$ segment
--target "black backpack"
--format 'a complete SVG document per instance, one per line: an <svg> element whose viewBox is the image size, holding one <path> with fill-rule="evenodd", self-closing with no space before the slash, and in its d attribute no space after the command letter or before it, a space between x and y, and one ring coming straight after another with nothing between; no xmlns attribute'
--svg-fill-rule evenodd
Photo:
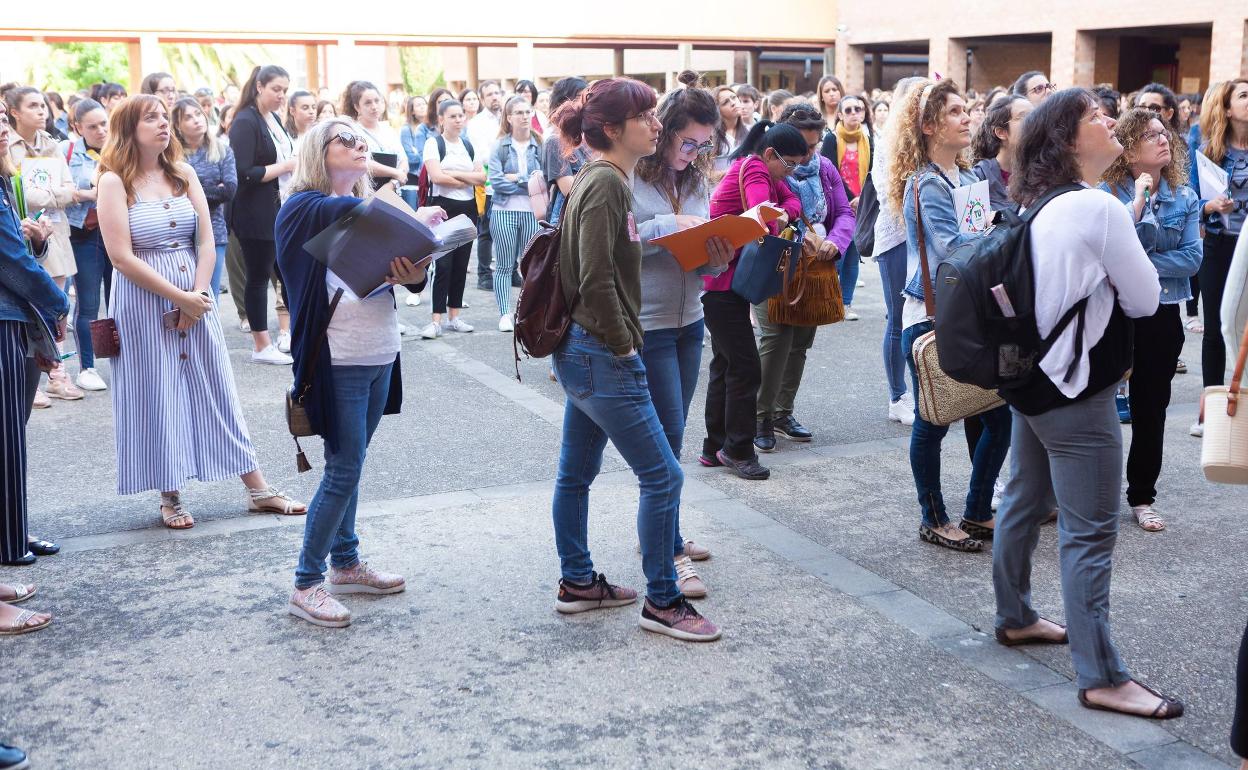
<svg viewBox="0 0 1248 770"><path fill-rule="evenodd" d="M1067 192L1083 189L1080 185L1069 184L1050 189L1021 215L1009 210L1000 212L995 225L982 237L957 247L936 269L934 287L937 310L935 322L940 368L955 380L988 389L1007 389L1025 384L1041 360L1068 325L1077 319L1079 327L1074 360L1065 374L1068 382L1080 357L1087 298L1080 300L1064 314L1047 337L1041 339L1035 317L1035 284L1029 237L1030 225L1036 214L1052 199ZM1006 316L991 289L1002 286L1015 315Z"/></svg>

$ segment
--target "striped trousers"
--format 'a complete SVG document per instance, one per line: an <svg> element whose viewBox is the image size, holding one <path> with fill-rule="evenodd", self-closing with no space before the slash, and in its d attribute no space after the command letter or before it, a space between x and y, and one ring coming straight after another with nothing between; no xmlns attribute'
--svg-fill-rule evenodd
<svg viewBox="0 0 1248 770"><path fill-rule="evenodd" d="M495 208L491 213L490 224L490 231L493 242L493 288L500 317L508 316L511 311L510 303L512 274L524 248L539 229L535 215L529 211L508 211Z"/></svg>
<svg viewBox="0 0 1248 770"><path fill-rule="evenodd" d="M18 321L0 321L0 561L11 561L22 557L28 552L27 535L27 454L26 428L39 378L39 371L34 358L28 358L25 323Z"/></svg>

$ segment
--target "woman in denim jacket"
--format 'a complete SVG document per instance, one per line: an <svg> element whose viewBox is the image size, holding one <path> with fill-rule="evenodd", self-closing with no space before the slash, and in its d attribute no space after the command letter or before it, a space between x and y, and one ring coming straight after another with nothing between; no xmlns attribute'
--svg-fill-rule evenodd
<svg viewBox="0 0 1248 770"><path fill-rule="evenodd" d="M221 277L229 238L225 220L225 205L232 200L238 189L237 171L234 154L228 145L215 137L209 128L207 117L196 99L183 98L174 105L171 117L172 126L185 151L187 161L195 171L201 183L209 208L216 252L216 260L211 279L211 288L215 300L219 298Z"/></svg>
<svg viewBox="0 0 1248 770"><path fill-rule="evenodd" d="M494 243L493 288L499 314L499 332L511 332L513 328L510 301L511 279L521 252L538 229L536 214L532 210L528 194L528 181L533 174L541 174L540 151L542 139L531 130L532 108L526 96L513 96L505 103L499 141L489 162L489 183L493 191L493 202L489 225L491 237Z"/></svg>
<svg viewBox="0 0 1248 770"><path fill-rule="evenodd" d="M926 311L914 196L917 187L929 270L931 275L955 248L979 236L960 232L952 195L955 187L974 183L978 178L966 167L962 155L971 142L970 117L963 98L952 81L944 80L915 86L897 112L889 193L894 210L902 211L906 225L910 278L904 290L905 302L902 313L902 341L916 394L920 390L912 351L915 340L935 327ZM979 415L984 429L974 452L969 489L961 525L954 527L946 513L940 482L941 444L949 428L926 422L916 409L911 438L910 460L922 513L920 536L924 541L959 551L981 551L984 539L993 536L995 521L991 507L992 491L1010 444L1010 413L1005 405Z"/></svg>
<svg viewBox="0 0 1248 770"><path fill-rule="evenodd" d="M1172 144L1181 141L1152 111L1136 108L1123 115L1114 131L1125 150L1105 174L1101 187L1122 201L1131 212L1142 245L1157 271L1161 283L1160 305L1154 315L1133 319L1135 334L1130 391L1132 435L1127 464L1127 500L1140 527L1149 532L1163 531L1165 523L1152 507L1156 496L1155 486L1161 470L1166 410L1170 400L1171 384L1185 339L1179 305L1192 297L1190 279L1201 265L1203 250L1200 234L1200 203L1196 193L1186 184L1184 157L1171 151Z"/></svg>

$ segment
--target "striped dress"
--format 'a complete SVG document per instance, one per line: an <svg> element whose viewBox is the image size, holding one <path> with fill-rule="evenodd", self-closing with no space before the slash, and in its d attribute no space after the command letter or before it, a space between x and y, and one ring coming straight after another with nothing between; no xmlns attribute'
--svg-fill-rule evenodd
<svg viewBox="0 0 1248 770"><path fill-rule="evenodd" d="M118 272L113 281L111 306L120 339L120 355L113 360L113 392L119 495L151 490L168 492L182 489L186 480L215 481L239 476L258 468L255 454L241 411L222 330L215 308L185 332L163 328L162 314L175 308L167 299L143 289ZM183 290L193 290L196 262L197 214L186 195L155 201L137 201L129 208L129 224L134 254L166 279Z"/></svg>

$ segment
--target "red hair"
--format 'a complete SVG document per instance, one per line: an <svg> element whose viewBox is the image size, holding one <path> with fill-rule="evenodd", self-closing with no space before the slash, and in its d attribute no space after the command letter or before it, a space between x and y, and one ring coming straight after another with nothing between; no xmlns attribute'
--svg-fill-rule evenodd
<svg viewBox="0 0 1248 770"><path fill-rule="evenodd" d="M651 87L635 79L621 77L595 81L577 97L562 104L550 118L560 131L565 153L569 155L584 142L592 149L605 152L611 149L612 141L605 131L607 125L619 125L657 106L657 97Z"/></svg>

